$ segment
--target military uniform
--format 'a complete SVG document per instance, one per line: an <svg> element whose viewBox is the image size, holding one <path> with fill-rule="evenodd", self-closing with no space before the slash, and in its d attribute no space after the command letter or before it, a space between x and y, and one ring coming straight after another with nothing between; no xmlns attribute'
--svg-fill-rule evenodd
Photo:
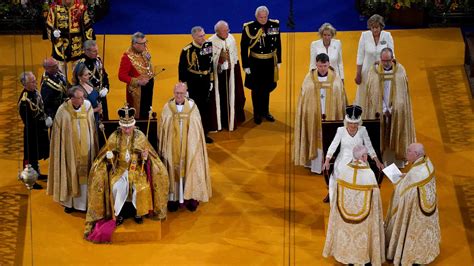
<svg viewBox="0 0 474 266"><path fill-rule="evenodd" d="M210 102L214 97L214 90L210 91L211 83L214 79L213 73L212 50L212 42L206 42L201 46L199 46L194 41L183 48L181 52L179 64L179 81L187 83L189 97L194 100L199 110L205 134L213 127L209 122L217 120L215 112L210 112Z"/></svg>
<svg viewBox="0 0 474 266"><path fill-rule="evenodd" d="M269 19L265 25L261 25L258 21L246 22L243 27L241 42L241 55L243 68L250 68L251 73L246 75L244 86L252 90L252 100L255 117L265 116L269 115L269 95L276 87L278 79L278 64L281 63L281 43L280 36L279 21Z"/></svg>
<svg viewBox="0 0 474 266"><path fill-rule="evenodd" d="M29 164L40 174L38 160L49 158L49 148L50 146L48 134L48 128L45 122L46 116L43 109L43 104L41 96L37 90L29 91L24 89L21 94L18 104L19 113L24 125L24 165Z"/></svg>
<svg viewBox="0 0 474 266"><path fill-rule="evenodd" d="M41 86L41 95L43 100L44 106L44 111L48 117L49 116L54 119L57 110L67 97L67 84L65 76L60 72L58 72L54 75L50 75L45 72L42 77Z"/></svg>
<svg viewBox="0 0 474 266"><path fill-rule="evenodd" d="M90 82L91 82L94 88L98 90L98 92L105 88L110 91L108 75L105 70L104 65L100 57L94 58L90 58L85 55L81 58L79 62L83 62L86 66L91 72ZM106 97L100 97L100 101L102 105L102 120L109 120L108 113L107 101Z"/></svg>
<svg viewBox="0 0 474 266"><path fill-rule="evenodd" d="M49 10L46 23L47 29L47 35L52 43L52 57L61 62L77 61L83 55L83 42L86 40L96 39L92 27L92 22L86 8L83 4L74 4L69 7L53 4ZM56 38L53 33L56 29L61 31L60 37Z"/></svg>
<svg viewBox="0 0 474 266"><path fill-rule="evenodd" d="M135 119L148 119L150 108L152 105L154 82L154 78L155 74L151 60L151 56L148 51L138 52L131 45L122 56L120 64L118 76L120 81L127 83L126 97L127 103L138 111L135 115ZM149 79L148 83L142 86L138 84L138 77L145 77Z"/></svg>

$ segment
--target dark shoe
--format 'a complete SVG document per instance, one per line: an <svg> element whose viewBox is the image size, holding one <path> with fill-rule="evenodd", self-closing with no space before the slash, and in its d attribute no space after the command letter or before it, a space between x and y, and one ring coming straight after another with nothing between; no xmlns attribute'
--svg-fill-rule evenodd
<svg viewBox="0 0 474 266"><path fill-rule="evenodd" d="M116 226L117 226L121 225L124 221L124 217L120 215L116 217Z"/></svg>
<svg viewBox="0 0 474 266"><path fill-rule="evenodd" d="M75 209L73 208L65 207L64 210L65 213L71 213L75 211Z"/></svg>
<svg viewBox="0 0 474 266"><path fill-rule="evenodd" d="M275 122L275 118L270 114L268 114L264 116L265 119L270 122Z"/></svg>
<svg viewBox="0 0 474 266"><path fill-rule="evenodd" d="M34 186L32 188L36 190L40 190L44 188L40 185L41 184L36 183L32 185Z"/></svg>
<svg viewBox="0 0 474 266"><path fill-rule="evenodd" d="M255 124L260 125L262 122L262 118L258 116L254 116L254 120Z"/></svg>
<svg viewBox="0 0 474 266"><path fill-rule="evenodd" d="M207 136L205 136L205 142L208 144L210 144L214 142L213 139Z"/></svg>
<svg viewBox="0 0 474 266"><path fill-rule="evenodd" d="M324 203L329 203L329 194L327 194L325 198L323 200Z"/></svg>
<svg viewBox="0 0 474 266"><path fill-rule="evenodd" d="M196 211L197 207L198 207L199 203L197 200L191 199L186 201L185 200L185 205L188 210L192 212Z"/></svg>
<svg viewBox="0 0 474 266"><path fill-rule="evenodd" d="M177 201L168 201L167 206L168 211L171 212L176 212L179 208L179 202Z"/></svg>
<svg viewBox="0 0 474 266"><path fill-rule="evenodd" d="M47 180L48 176L48 175L41 174L38 176L38 180Z"/></svg>
<svg viewBox="0 0 474 266"><path fill-rule="evenodd" d="M144 222L142 217L140 216L136 216L135 215L134 220L137 224L143 224L143 222Z"/></svg>

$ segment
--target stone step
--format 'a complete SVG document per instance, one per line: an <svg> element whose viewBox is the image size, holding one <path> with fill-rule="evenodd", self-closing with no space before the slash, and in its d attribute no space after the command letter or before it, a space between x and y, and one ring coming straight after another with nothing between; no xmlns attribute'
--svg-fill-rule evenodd
<svg viewBox="0 0 474 266"><path fill-rule="evenodd" d="M157 241L161 239L162 235L162 221L156 220L144 219L144 224L138 224L134 222L133 218L129 218L124 221L125 222L116 228L112 236L112 243L121 243L142 242L146 242Z"/></svg>

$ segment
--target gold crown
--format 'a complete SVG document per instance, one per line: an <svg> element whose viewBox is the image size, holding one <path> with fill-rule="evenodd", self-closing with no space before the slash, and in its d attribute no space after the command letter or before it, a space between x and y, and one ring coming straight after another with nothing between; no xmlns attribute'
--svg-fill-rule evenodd
<svg viewBox="0 0 474 266"><path fill-rule="evenodd" d="M125 103L124 107L123 107L118 110L119 120L119 126L130 127L136 124L134 123L136 122L134 116L136 112L135 108L131 107L129 109L128 104L129 103Z"/></svg>

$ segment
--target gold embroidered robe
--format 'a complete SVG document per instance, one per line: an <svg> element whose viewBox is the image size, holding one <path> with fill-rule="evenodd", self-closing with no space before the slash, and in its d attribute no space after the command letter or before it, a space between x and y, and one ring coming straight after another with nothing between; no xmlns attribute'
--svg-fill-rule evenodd
<svg viewBox="0 0 474 266"><path fill-rule="evenodd" d="M152 214L152 218L161 219L166 218L169 181L167 170L161 161L157 153L148 141L145 135L136 128L129 140L118 130L111 134L108 139L107 144L100 151L92 166L89 177L89 184L88 193L89 195L85 235L87 236L91 231L95 223L101 219L110 219L114 216L113 208L113 199L111 193L114 184L118 181L127 169L130 187L134 186L136 190L136 203L137 215L142 216L148 214ZM148 150L148 159L151 179L148 180L146 172L147 165L145 164L143 172L142 171L141 151ZM112 151L114 155L113 162L113 168L110 161L106 160L106 151ZM126 161L126 151L129 150L130 158L129 162Z"/></svg>
<svg viewBox="0 0 474 266"><path fill-rule="evenodd" d="M85 100L81 108L82 112L76 113L69 99L59 107L55 117L52 129L50 145L50 157L47 190L47 195L53 195L53 199L58 202L66 201L69 196L76 197L80 196L80 184L87 184L87 176L98 149L98 141L96 131L96 126L92 107L89 101ZM85 121L86 132L80 132L80 140L77 137L77 119ZM80 141L88 142L88 147L84 147L80 145ZM88 149L88 154L81 154L81 150Z"/></svg>
<svg viewBox="0 0 474 266"><path fill-rule="evenodd" d="M421 264L429 264L439 255L441 238L439 222L439 217L437 205L436 184L433 165L428 157L422 157L415 161L406 175L396 186L394 191L385 222L385 228L387 251L387 259L393 260L394 265L410 265L414 263Z"/></svg>
<svg viewBox="0 0 474 266"><path fill-rule="evenodd" d="M170 179L170 193L176 193L174 183L179 180L180 176L184 178L184 199L192 199L207 203L212 196L211 181L206 144L200 115L198 110L196 104L190 104L191 100L186 99L184 105L183 112L177 112L176 101L172 99L165 104L162 112L158 127L159 148L159 153L168 170ZM180 119L182 125L180 127Z"/></svg>
<svg viewBox="0 0 474 266"><path fill-rule="evenodd" d="M385 260L384 235L382 207L380 192L374 173L366 163L354 161L340 168L340 174L337 178L337 187L331 208L329 218L326 240L323 252L324 257L334 256L337 261L347 264L364 264L370 262L374 265L381 265Z"/></svg>
<svg viewBox="0 0 474 266"><path fill-rule="evenodd" d="M391 112L391 121L389 131L386 132L390 135L381 137L385 140L383 145L384 149L389 148L395 152L397 159L405 159L406 151L410 144L416 142L415 126L414 122L406 72L403 66L399 63L394 63L392 72L385 73L381 64L375 64L369 72L367 84L367 91L366 95L365 106L361 106L363 110L363 119L375 119L376 112L380 114L381 123L382 128L386 128L385 120L383 117L384 80L391 80L390 100Z"/></svg>
<svg viewBox="0 0 474 266"><path fill-rule="evenodd" d="M322 135L321 100L320 95L321 90L326 90L325 105L326 120L341 120L344 118L346 103L346 94L340 77L336 75L332 69L329 69L327 81L321 83L318 79L317 69L313 69L307 74L303 82L301 91L298 102L295 119L294 140L294 157L295 165L303 165L316 158L318 149L322 149Z"/></svg>

